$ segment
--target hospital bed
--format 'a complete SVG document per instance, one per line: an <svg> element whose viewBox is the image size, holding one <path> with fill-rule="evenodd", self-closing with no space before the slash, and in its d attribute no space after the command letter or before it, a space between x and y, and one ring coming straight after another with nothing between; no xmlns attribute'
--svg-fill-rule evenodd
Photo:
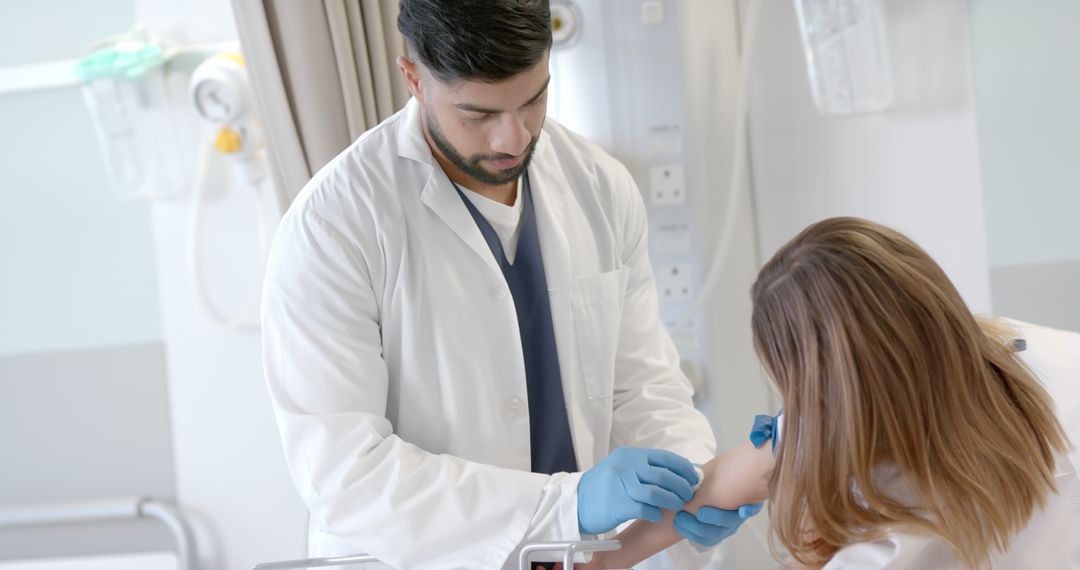
<svg viewBox="0 0 1080 570"><path fill-rule="evenodd" d="M1075 465L1080 466L1080 333L1049 328L1011 319L1003 319L1005 323L1014 328L1025 341L1025 349L1020 354L1021 359L1044 385L1054 402L1058 418L1073 445L1070 457Z"/></svg>

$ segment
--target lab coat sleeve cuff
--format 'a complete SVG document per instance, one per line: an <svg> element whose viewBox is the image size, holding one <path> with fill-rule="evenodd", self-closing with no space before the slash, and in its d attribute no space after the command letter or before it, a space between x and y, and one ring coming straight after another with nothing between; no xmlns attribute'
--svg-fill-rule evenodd
<svg viewBox="0 0 1080 570"><path fill-rule="evenodd" d="M579 521L577 488L581 477L581 473L562 474L561 479L557 483L559 499L558 504L557 524L559 529L560 540L573 541L590 540L595 538L588 535L582 535Z"/></svg>
<svg viewBox="0 0 1080 570"><path fill-rule="evenodd" d="M580 532L577 504L577 487L582 473L558 473L552 475L543 490L540 503L529 525L529 530L520 546L538 542L563 541L575 542L585 540L593 540L597 538ZM532 558L536 561L554 561L561 560L561 553L551 552L538 553ZM589 558L580 553L575 560L584 563Z"/></svg>

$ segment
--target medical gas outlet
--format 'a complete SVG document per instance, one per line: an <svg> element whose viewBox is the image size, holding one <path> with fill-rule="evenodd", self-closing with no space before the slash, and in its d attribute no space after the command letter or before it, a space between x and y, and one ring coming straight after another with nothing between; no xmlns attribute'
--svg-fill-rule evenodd
<svg viewBox="0 0 1080 570"><path fill-rule="evenodd" d="M227 52L210 57L194 71L190 84L189 93L196 112L207 121L220 127L215 136L212 145L215 151L235 159L241 176L250 184L258 184L266 175L261 154L261 141L255 136L257 131L251 102L253 97L247 80L243 57L235 53Z"/></svg>
<svg viewBox="0 0 1080 570"><path fill-rule="evenodd" d="M199 158L192 209L188 256L193 290L204 315L211 323L230 329L257 327L257 310L260 297L261 278L272 232L271 223L262 205L266 195L261 189L267 176L266 158L254 110L253 95L242 56L236 53L224 52L206 59L194 71L189 86L189 96L196 113L214 127L213 136L208 132ZM212 188L230 188L235 186L250 192L259 235L258 266L249 302L238 310L226 312L213 301L204 278L201 219L209 201L208 197ZM212 162L222 156L234 166L234 175L212 168Z"/></svg>

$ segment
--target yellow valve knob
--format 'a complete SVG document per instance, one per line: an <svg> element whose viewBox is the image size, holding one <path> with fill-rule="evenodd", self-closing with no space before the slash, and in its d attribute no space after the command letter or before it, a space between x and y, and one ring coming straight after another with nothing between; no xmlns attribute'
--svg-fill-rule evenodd
<svg viewBox="0 0 1080 570"><path fill-rule="evenodd" d="M233 61L239 65L243 66L245 63L243 56L241 54L234 52L223 52L217 55L222 57Z"/></svg>
<svg viewBox="0 0 1080 570"><path fill-rule="evenodd" d="M228 128L222 128L218 133L214 142L214 148L222 154L230 154L239 151L242 145L240 134L233 130Z"/></svg>

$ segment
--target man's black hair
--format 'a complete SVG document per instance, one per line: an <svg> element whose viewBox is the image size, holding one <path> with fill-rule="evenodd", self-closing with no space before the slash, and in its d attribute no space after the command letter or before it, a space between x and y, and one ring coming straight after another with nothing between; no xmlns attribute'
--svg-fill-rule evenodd
<svg viewBox="0 0 1080 570"><path fill-rule="evenodd" d="M530 69L538 63L552 44L549 0L401 0L397 27L406 40L411 54L427 67L438 80L448 83L464 80L499 82Z"/></svg>

